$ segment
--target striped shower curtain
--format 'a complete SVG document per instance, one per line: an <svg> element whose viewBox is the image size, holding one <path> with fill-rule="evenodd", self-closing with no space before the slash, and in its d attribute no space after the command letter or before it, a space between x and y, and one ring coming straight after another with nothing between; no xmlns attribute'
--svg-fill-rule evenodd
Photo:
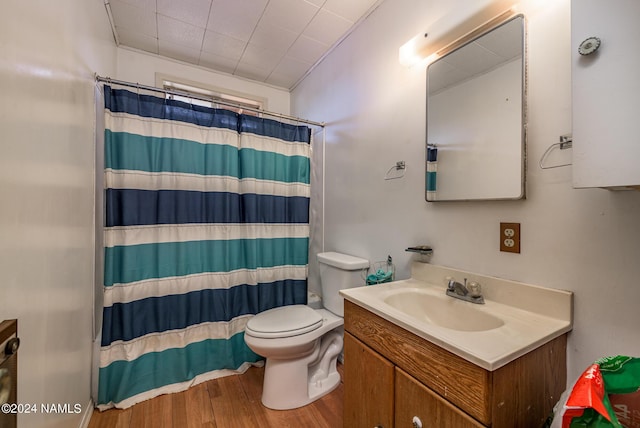
<svg viewBox="0 0 640 428"><path fill-rule="evenodd" d="M179 391L206 380L244 370L261 359L246 346L243 335L247 320L257 313L273 307L306 302L309 232L310 128L209 108L105 86L105 259L103 324L99 369L98 408L127 407L160 394Z"/></svg>

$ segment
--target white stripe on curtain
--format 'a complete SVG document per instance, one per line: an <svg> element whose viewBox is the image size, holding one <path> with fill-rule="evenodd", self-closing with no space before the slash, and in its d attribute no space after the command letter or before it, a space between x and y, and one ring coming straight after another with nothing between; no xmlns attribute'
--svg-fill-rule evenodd
<svg viewBox="0 0 640 428"><path fill-rule="evenodd" d="M140 171L121 170L117 171L105 170L106 187L124 189L130 188L151 190L160 189L175 189L195 191L223 191L239 193L241 188L246 193L274 195L289 197L291 196L310 197L310 185L303 183L288 183L271 180L261 180L250 178L239 179L234 177L209 175L205 176L195 174L159 173Z"/></svg>
<svg viewBox="0 0 640 428"><path fill-rule="evenodd" d="M267 226L259 224L183 224L181 225L157 225L126 227L113 227L106 231L104 235L105 247L112 247L126 245L136 245L165 242L182 242L198 240L226 240L249 239L263 239L285 237L296 237L303 238L309 235L309 226L305 224L288 225L284 224L271 224Z"/></svg>
<svg viewBox="0 0 640 428"><path fill-rule="evenodd" d="M209 322L196 325L183 329L158 333L149 334L127 342L117 341L108 346L102 348L100 359L100 367L107 367L112 361L123 360L133 360L149 352L160 352L174 348L182 348L190 344L206 340L212 337L229 338L236 334L244 331L248 321L252 316L248 315L236 318L228 322Z"/></svg>
<svg viewBox="0 0 640 428"><path fill-rule="evenodd" d="M115 112L111 112L105 116L105 125L106 129L116 129L121 132L148 137L161 138L171 138L192 141L196 141L202 144L209 144L237 146L238 135L236 130L204 126L199 126L195 124L181 121L164 119L158 119L151 117L142 117L126 113Z"/></svg>

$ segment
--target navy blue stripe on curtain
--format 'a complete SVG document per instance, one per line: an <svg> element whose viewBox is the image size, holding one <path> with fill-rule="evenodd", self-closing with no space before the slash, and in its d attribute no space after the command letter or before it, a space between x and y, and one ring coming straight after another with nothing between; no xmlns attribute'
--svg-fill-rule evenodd
<svg viewBox="0 0 640 428"><path fill-rule="evenodd" d="M202 126L232 129L241 133L246 132L259 135L277 138L286 141L311 142L311 130L308 126L288 124L271 119L247 115L239 115L229 110L224 109L212 109L208 107L194 105L181 101L157 97L151 95L137 94L127 90L112 88L105 85L105 108L114 113L125 113L150 118L180 121ZM211 114L211 110L215 110L215 115Z"/></svg>
<svg viewBox="0 0 640 428"><path fill-rule="evenodd" d="M192 292L185 294L149 298L127 303L116 304L104 309L104 323L111 328L103 331L102 346L106 346L115 341L128 341L148 334L185 328L205 322L215 322L226 321L246 314L255 314L274 307L278 301L278 306L295 304L306 299L306 280L284 280L266 284L236 286L230 289L210 289Z"/></svg>
<svg viewBox="0 0 640 428"><path fill-rule="evenodd" d="M191 123L200 126L239 130L239 116L233 111L222 109L214 109L207 107L194 105L185 102L149 95L139 94L123 89L114 89L109 86L104 86L105 98L105 108L112 113L124 113L142 117Z"/></svg>
<svg viewBox="0 0 640 428"><path fill-rule="evenodd" d="M163 224L222 223L309 223L309 197L287 197L275 195L242 194L223 192L206 192L173 190L106 189L106 227Z"/></svg>
<svg viewBox="0 0 640 428"><path fill-rule="evenodd" d="M311 139L311 129L306 126L287 124L271 119L246 115L242 115L239 124L239 133L249 133L263 136L276 138L290 142L296 141L310 143Z"/></svg>

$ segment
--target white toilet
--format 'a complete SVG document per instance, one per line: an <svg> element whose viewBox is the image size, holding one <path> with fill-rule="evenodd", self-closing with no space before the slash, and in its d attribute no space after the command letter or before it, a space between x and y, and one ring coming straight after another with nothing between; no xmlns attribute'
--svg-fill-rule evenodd
<svg viewBox="0 0 640 428"><path fill-rule="evenodd" d="M336 361L342 349L343 341L343 299L339 294L340 289L362 286L364 282L361 271L369 267L369 261L361 258L333 252L325 252L317 255L320 268L320 276L324 309L314 309L305 305L292 305L271 309L258 314L247 322L244 338L247 345L256 353L266 358L262 398L262 403L269 408L279 410L291 409L307 405L335 389L340 384L340 376L336 369Z"/></svg>

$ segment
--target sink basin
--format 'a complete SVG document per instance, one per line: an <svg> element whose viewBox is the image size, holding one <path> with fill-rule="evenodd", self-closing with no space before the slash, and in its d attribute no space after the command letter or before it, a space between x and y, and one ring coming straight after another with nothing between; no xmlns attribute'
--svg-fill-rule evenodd
<svg viewBox="0 0 640 428"><path fill-rule="evenodd" d="M353 304L400 327L405 330L489 371L495 370L572 329L573 303L573 293L460 270L421 262L412 262L412 278L382 284L344 289L339 292L349 304ZM445 295L449 278L465 278L482 284L485 304L475 304Z"/></svg>
<svg viewBox="0 0 640 428"><path fill-rule="evenodd" d="M438 296L420 289L416 288L398 290L384 298L384 302L390 306L420 321L432 324L453 330L464 331L486 331L498 328L504 325L503 320L477 308L471 303L463 301L444 295Z"/></svg>

